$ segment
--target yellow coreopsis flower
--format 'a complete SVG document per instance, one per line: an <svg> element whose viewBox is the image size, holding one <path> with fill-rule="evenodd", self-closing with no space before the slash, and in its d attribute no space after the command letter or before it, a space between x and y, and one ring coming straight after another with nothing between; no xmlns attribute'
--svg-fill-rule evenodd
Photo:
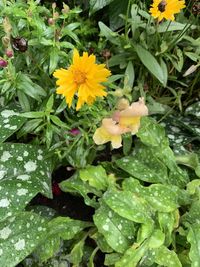
<svg viewBox="0 0 200 267"><path fill-rule="evenodd" d="M150 12L153 17L158 19L158 21L160 21L165 18L165 19L174 21L175 18L174 15L175 14L179 13L181 9L183 9L185 6L185 1L183 0L154 0L151 9L150 7Z"/></svg>
<svg viewBox="0 0 200 267"><path fill-rule="evenodd" d="M96 64L95 62L96 58L94 54L90 55L86 52L83 53L83 56L80 56L78 51L75 49L73 53L73 62L71 66L67 69L59 69L54 72L53 76L59 79L55 82L58 86L56 93L61 94L66 97L66 102L70 108L74 95L77 93L78 100L76 110L79 110L84 103L91 104L95 101L96 97L102 97L108 95L105 91L105 87L101 83L107 81L107 77L111 75L111 72L105 68L105 64Z"/></svg>
<svg viewBox="0 0 200 267"><path fill-rule="evenodd" d="M129 132L133 134L137 133L140 126L140 120L142 116L148 115L148 110L143 98L140 98L139 101L135 102L130 105L129 104L127 100L122 99L118 105L118 110L113 114L112 118L107 118L102 120L102 124L101 127L96 130L93 137L94 142L98 145L104 144L108 142L111 142L113 148L118 148L122 146L121 141L122 143L122 139L121 135Z"/></svg>

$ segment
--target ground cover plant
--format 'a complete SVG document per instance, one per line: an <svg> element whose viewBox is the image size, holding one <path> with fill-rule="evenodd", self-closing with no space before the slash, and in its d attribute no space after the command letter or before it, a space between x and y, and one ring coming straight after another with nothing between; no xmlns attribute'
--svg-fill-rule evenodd
<svg viewBox="0 0 200 267"><path fill-rule="evenodd" d="M0 266L11 267L62 266L99 267L103 266L124 267L142 266L195 267L200 266L200 197L199 193L200 183L200 102L199 97L200 71L199 2L178 0L154 1L121 0L59 1L54 2L46 1L1 0L0 4L1 36L0 53Z"/></svg>

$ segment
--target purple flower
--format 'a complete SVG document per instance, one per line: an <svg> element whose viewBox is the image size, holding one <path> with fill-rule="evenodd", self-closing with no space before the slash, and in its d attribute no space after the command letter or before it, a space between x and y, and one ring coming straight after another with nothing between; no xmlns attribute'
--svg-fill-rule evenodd
<svg viewBox="0 0 200 267"><path fill-rule="evenodd" d="M70 133L74 136L75 136L79 134L80 134L80 130L78 128L74 128L70 130Z"/></svg>
<svg viewBox="0 0 200 267"><path fill-rule="evenodd" d="M8 63L6 60L2 59L0 59L0 67L5 68L3 67L7 67Z"/></svg>

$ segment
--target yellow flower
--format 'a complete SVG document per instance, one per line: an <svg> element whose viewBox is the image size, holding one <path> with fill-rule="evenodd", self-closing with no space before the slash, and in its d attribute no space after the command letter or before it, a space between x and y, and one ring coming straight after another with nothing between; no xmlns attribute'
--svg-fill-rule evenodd
<svg viewBox="0 0 200 267"><path fill-rule="evenodd" d="M174 15L175 14L179 13L181 9L183 9L185 6L185 1L183 0L154 0L151 9L150 7L150 11L151 15L155 18L158 18L158 21L160 21L165 18L165 19L174 21L175 18Z"/></svg>
<svg viewBox="0 0 200 267"><path fill-rule="evenodd" d="M102 120L102 124L101 127L96 130L93 137L94 142L98 145L104 144L108 142L111 142L113 148L118 148L122 146L121 141L122 143L122 139L121 135L129 132L132 134L136 134L140 126L140 120L142 116L148 115L148 110L144 102L144 98L140 98L138 102L134 102L130 106L127 100L122 99L118 104L118 108L119 110L114 113L112 117L113 118L107 118Z"/></svg>
<svg viewBox="0 0 200 267"><path fill-rule="evenodd" d="M87 52L83 52L83 56L80 56L76 48L73 53L73 62L71 66L67 69L59 69L54 72L53 76L59 79L55 82L58 86L56 93L65 96L67 105L71 108L72 101L75 94L77 93L78 100L76 110L79 110L84 103L91 104L95 101L96 97L102 97L108 94L104 91L105 87L101 83L107 81L107 77L111 75L110 71L106 69L104 64L99 64L99 65L95 63L96 58L93 54L89 56Z"/></svg>
<svg viewBox="0 0 200 267"><path fill-rule="evenodd" d="M116 121L115 121L111 118L106 118L102 120L102 124L100 128L97 129L94 134L93 137L94 142L98 145L104 144L108 142L111 142L113 148L118 148L122 146L121 142L122 142L121 134L124 133L128 132L128 130L127 128L123 128L118 125Z"/></svg>

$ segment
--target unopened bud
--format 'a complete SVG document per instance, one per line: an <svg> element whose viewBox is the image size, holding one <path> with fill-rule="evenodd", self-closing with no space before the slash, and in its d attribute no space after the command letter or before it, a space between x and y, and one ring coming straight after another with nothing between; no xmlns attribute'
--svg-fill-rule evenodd
<svg viewBox="0 0 200 267"><path fill-rule="evenodd" d="M116 91L112 94L118 97L122 97L123 95L123 93L122 89L119 89L115 90Z"/></svg>
<svg viewBox="0 0 200 267"><path fill-rule="evenodd" d="M54 23L54 19L53 18L49 18L48 21L48 22L49 25L53 25Z"/></svg>
<svg viewBox="0 0 200 267"><path fill-rule="evenodd" d="M56 19L59 18L59 13L57 12L55 12L53 16L55 20Z"/></svg>
<svg viewBox="0 0 200 267"><path fill-rule="evenodd" d="M63 14L67 14L68 13L70 9L69 6L64 3L63 2L63 7L62 12Z"/></svg>
<svg viewBox="0 0 200 267"><path fill-rule="evenodd" d="M119 110L123 110L127 108L128 106L129 108L129 101L127 99L123 98L122 98L118 101L117 105L117 109Z"/></svg>
<svg viewBox="0 0 200 267"><path fill-rule="evenodd" d="M102 55L104 58L109 59L111 57L111 53L110 50L106 49L104 51L103 49Z"/></svg>
<svg viewBox="0 0 200 267"><path fill-rule="evenodd" d="M74 136L75 136L79 134L80 134L80 130L78 128L74 128L70 130L70 133Z"/></svg>
<svg viewBox="0 0 200 267"><path fill-rule="evenodd" d="M11 58L12 56L13 58L13 51L8 49L7 48L6 53L7 57Z"/></svg>
<svg viewBox="0 0 200 267"><path fill-rule="evenodd" d="M5 68L3 67L7 67L8 63L6 60L2 59L0 59L0 67Z"/></svg>
<svg viewBox="0 0 200 267"><path fill-rule="evenodd" d="M10 43L10 38L6 36L2 37L2 43L4 47L8 47Z"/></svg>
<svg viewBox="0 0 200 267"><path fill-rule="evenodd" d="M55 9L56 7L56 3L54 3L56 2L52 3L52 9Z"/></svg>
<svg viewBox="0 0 200 267"><path fill-rule="evenodd" d="M198 64L196 65L192 65L188 68L190 69L187 69L185 73L184 72L183 77L185 77L191 74L196 71L199 65Z"/></svg>

